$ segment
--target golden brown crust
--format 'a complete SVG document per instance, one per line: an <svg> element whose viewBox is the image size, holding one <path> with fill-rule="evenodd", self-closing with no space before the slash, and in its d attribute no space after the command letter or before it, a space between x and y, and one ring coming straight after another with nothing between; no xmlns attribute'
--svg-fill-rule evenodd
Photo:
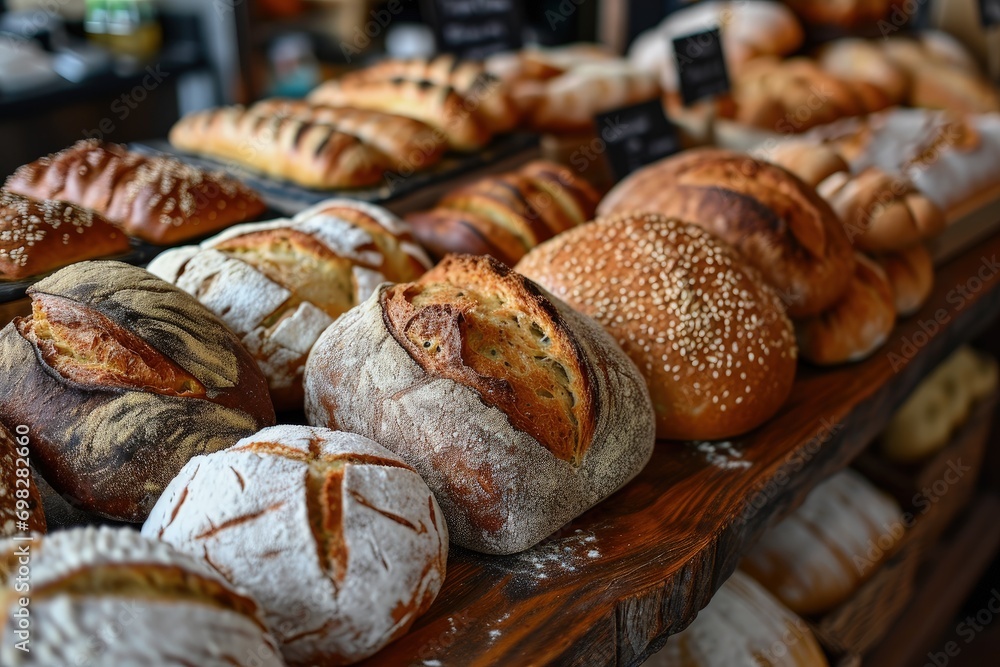
<svg viewBox="0 0 1000 667"><path fill-rule="evenodd" d="M853 250L837 216L827 203L810 187L785 169L735 152L700 148L654 164L635 173L616 186L601 202L598 213L604 215L638 210L655 212L701 226L718 237L736 246L778 292L792 318L814 315L832 305L845 291L853 269Z"/></svg>
<svg viewBox="0 0 1000 667"><path fill-rule="evenodd" d="M41 495L32 478L30 464L30 429L24 428L16 429L17 437L0 422L0 538L35 532L46 533L47 527ZM19 474L19 470L25 471Z"/></svg>
<svg viewBox="0 0 1000 667"><path fill-rule="evenodd" d="M515 264L528 250L524 241L506 229L494 223L484 216L473 212L459 211L443 208L437 208L427 211L414 213L407 216L407 220L411 225L418 240L437 261L451 253L460 251L471 255L489 255L509 266Z"/></svg>
<svg viewBox="0 0 1000 667"><path fill-rule="evenodd" d="M220 172L207 172L168 157L151 157L128 151L121 145L83 140L64 150L21 167L6 181L5 189L38 200L62 200L99 213L129 234L155 244L168 245L207 234L258 216L266 206L256 193L235 179Z"/></svg>
<svg viewBox="0 0 1000 667"><path fill-rule="evenodd" d="M567 328L545 296L533 284L490 257L450 256L415 284L396 285L384 293L385 323L394 337L429 375L453 380L477 391L485 403L503 411L515 427L530 434L558 458L579 465L589 445L594 430L596 408L589 364Z"/></svg>
<svg viewBox="0 0 1000 667"><path fill-rule="evenodd" d="M0 194L0 280L17 280L42 274L78 261L123 254L131 248L123 231L115 227L100 215L66 202L49 200L38 201L3 190Z"/></svg>
<svg viewBox="0 0 1000 667"><path fill-rule="evenodd" d="M835 173L850 173L850 168L846 161L834 150L828 146L801 141L784 141L771 149L761 153L761 158L786 169L797 176L804 182L814 188Z"/></svg>
<svg viewBox="0 0 1000 667"><path fill-rule="evenodd" d="M902 250L876 256L876 260L885 272L893 291L895 307L899 316L903 317L911 315L919 309L930 295L934 281L933 263L930 253L923 244L918 243Z"/></svg>
<svg viewBox="0 0 1000 667"><path fill-rule="evenodd" d="M830 365L862 360L870 355L886 341L895 323L896 315L893 292L885 273L874 261L858 253L853 278L846 293L834 306L817 316L796 322L796 332L801 356L810 362L821 365Z"/></svg>

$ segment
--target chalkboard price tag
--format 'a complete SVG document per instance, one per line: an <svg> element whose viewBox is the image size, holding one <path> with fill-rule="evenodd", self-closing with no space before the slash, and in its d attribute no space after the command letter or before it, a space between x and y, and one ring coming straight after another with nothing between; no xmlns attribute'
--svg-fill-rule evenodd
<svg viewBox="0 0 1000 667"><path fill-rule="evenodd" d="M1000 0L979 0L980 16L982 26L987 28L1000 25Z"/></svg>
<svg viewBox="0 0 1000 667"><path fill-rule="evenodd" d="M682 98L685 105L690 105L701 99L729 92L730 86L719 29L715 28L699 33L673 39L673 44Z"/></svg>
<svg viewBox="0 0 1000 667"><path fill-rule="evenodd" d="M605 144L607 158L614 173L619 180L642 167L679 151L681 147L677 128L665 115L661 100L659 98L599 114L594 117L598 136Z"/></svg>
<svg viewBox="0 0 1000 667"><path fill-rule="evenodd" d="M495 53L518 49L522 46L522 19L519 2L515 0L424 0L422 4L426 19L434 31L437 47L440 52L452 53L464 59L481 60Z"/></svg>

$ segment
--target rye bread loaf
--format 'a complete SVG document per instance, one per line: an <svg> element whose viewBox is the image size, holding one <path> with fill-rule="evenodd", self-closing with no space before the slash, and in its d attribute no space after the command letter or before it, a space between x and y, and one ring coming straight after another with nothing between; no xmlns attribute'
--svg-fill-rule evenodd
<svg viewBox="0 0 1000 667"><path fill-rule="evenodd" d="M75 665L113 665L117 667L149 667L155 665L196 665L200 667L283 667L275 641L264 626L256 602L235 590L203 560L180 552L166 544L147 539L134 530L90 527L37 536L30 546L30 653L16 649L19 601L26 594L15 589L24 542L0 540L0 616L1 622L0 662L7 667L49 667Z"/></svg>
<svg viewBox="0 0 1000 667"><path fill-rule="evenodd" d="M0 332L0 421L10 428L22 423L30 428L32 462L55 489L83 509L120 521L142 522L164 487L192 456L223 448L275 421L264 375L235 335L193 297L140 268L116 262L82 262L63 269L31 287L32 316L16 319Z"/></svg>
<svg viewBox="0 0 1000 667"><path fill-rule="evenodd" d="M525 550L633 478L650 458L654 440L654 420L648 392L636 368L601 327L490 257L450 256L416 283L381 286L369 300L342 316L319 339L306 365L306 414L310 423L363 434L394 451L421 473L441 503L454 543L482 552L502 554Z"/></svg>
<svg viewBox="0 0 1000 667"><path fill-rule="evenodd" d="M259 603L289 665L340 665L362 660L405 633L436 597L444 579L448 549L447 526L432 493L417 473L398 457L364 436L303 426L275 426L248 437L230 449L192 459L168 487L143 527L143 535L169 542L182 551L207 560L234 585L251 593Z"/></svg>

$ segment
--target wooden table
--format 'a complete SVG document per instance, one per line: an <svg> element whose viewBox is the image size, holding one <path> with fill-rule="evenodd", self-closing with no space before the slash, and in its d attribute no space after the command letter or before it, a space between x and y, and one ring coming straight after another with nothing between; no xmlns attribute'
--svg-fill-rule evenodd
<svg viewBox="0 0 1000 667"><path fill-rule="evenodd" d="M900 323L883 349L864 362L830 369L801 368L791 400L773 420L749 435L722 445L661 442L645 470L622 490L566 526L533 550L510 557L489 557L453 548L445 585L434 605L405 636L368 661L371 665L530 665L554 663L576 665L635 665L663 646L669 635L684 629L707 603L765 529L799 505L815 484L846 465L869 443L919 380L951 351L983 330L1000 314L1000 234L940 266L933 295L920 313Z"/></svg>

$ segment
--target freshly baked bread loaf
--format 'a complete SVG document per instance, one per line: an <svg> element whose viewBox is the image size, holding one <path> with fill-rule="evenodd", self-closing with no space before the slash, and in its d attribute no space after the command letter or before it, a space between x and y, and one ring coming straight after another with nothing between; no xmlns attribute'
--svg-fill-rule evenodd
<svg viewBox="0 0 1000 667"><path fill-rule="evenodd" d="M564 166L537 159L514 172L483 178L453 192L442 199L433 210L408 215L418 240L436 257L440 258L450 253L488 254L510 266L514 264L529 250L542 241L591 219L600 196L589 183Z"/></svg>
<svg viewBox="0 0 1000 667"><path fill-rule="evenodd" d="M859 253L856 258L853 276L845 293L832 307L818 315L795 321L796 333L801 357L815 364L828 365L859 361L869 356L885 343L894 326L896 318L895 301L893 291L885 272L871 259Z"/></svg>
<svg viewBox="0 0 1000 667"><path fill-rule="evenodd" d="M491 140L491 133L485 122L476 113L477 104L463 97L453 87L426 81L413 81L404 79L366 81L330 80L320 85L309 96L309 101L315 104L334 106L345 106L378 111L405 116L424 122L442 133L451 149L458 151L475 151L485 146Z"/></svg>
<svg viewBox="0 0 1000 667"><path fill-rule="evenodd" d="M42 274L78 261L121 254L129 251L130 245L125 234L98 214L61 201L37 201L6 191L0 191L0 281L21 279Z"/></svg>
<svg viewBox="0 0 1000 667"><path fill-rule="evenodd" d="M354 136L377 149L389 159L393 169L404 175L430 167L439 162L447 146L444 136L427 124L411 118L369 110L315 105L303 100L269 99L254 104L249 110L250 114L267 117L290 117L309 122L331 125L337 130Z"/></svg>
<svg viewBox="0 0 1000 667"><path fill-rule="evenodd" d="M93 664L133 667L160 665L183 665L249 667L283 667L275 641L263 625L256 602L233 589L207 562L176 551L168 544L145 539L136 530L104 528L73 529L36 537L30 548L30 653L18 649L15 631L24 593L17 587L20 543L9 540L0 541L0 596L3 640L0 646L0 663L9 666L57 666Z"/></svg>
<svg viewBox="0 0 1000 667"><path fill-rule="evenodd" d="M275 426L243 440L230 449L192 459L168 487L143 527L144 536L163 540L194 557L203 557L235 586L250 593L261 603L266 623L277 638L288 664L301 666L350 664L369 656L403 634L432 603L444 581L448 548L448 528L432 492L412 468L379 444L358 435L302 426Z"/></svg>
<svg viewBox="0 0 1000 667"><path fill-rule="evenodd" d="M164 156L151 157L126 150L124 146L83 139L65 150L21 167L7 179L4 188L12 192L38 200L62 200L96 212L131 235L155 244L168 245L209 234L236 223L253 219L266 207L258 195L239 181L220 172L208 172Z"/></svg>
<svg viewBox="0 0 1000 667"><path fill-rule="evenodd" d="M654 419L648 391L635 367L601 327L490 257L451 256L415 283L381 286L369 300L342 316L320 337L308 359L305 380L307 417L311 423L366 435L400 455L423 476L441 504L454 543L485 553L506 554L529 548L574 517L614 492L639 472L651 456L654 440Z"/></svg>
<svg viewBox="0 0 1000 667"><path fill-rule="evenodd" d="M321 333L337 317L369 297L379 283L415 281L432 263L413 241L406 224L384 209L352 200L334 198L299 214L295 220L278 220L237 226L203 242L200 247L180 247L161 254L149 264L148 271L194 295L236 333L266 375L272 399L277 410L301 410L303 402L302 376L309 351Z"/></svg>
<svg viewBox="0 0 1000 667"><path fill-rule="evenodd" d="M799 139L792 139L779 142L773 146L752 152L754 157L780 166L799 177L802 181L814 188L831 176L838 173L850 174L850 165L831 147Z"/></svg>
<svg viewBox="0 0 1000 667"><path fill-rule="evenodd" d="M737 570L723 585L690 626L669 639L664 649L650 657L644 664L650 667L732 667L741 666L796 667L827 667L827 660L808 626L803 620L787 609L751 578Z"/></svg>
<svg viewBox="0 0 1000 667"><path fill-rule="evenodd" d="M352 134L338 130L335 126L288 116L254 114L239 106L205 110L186 115L172 127L169 138L172 145L184 151L232 162L272 177L317 189L351 188L374 185L394 164L386 154Z"/></svg>
<svg viewBox="0 0 1000 667"><path fill-rule="evenodd" d="M918 243L902 250L875 256L876 260L886 274L892 289L896 311L899 316L904 317L914 314L923 305L930 294L934 281L933 263L931 255L923 244Z"/></svg>
<svg viewBox="0 0 1000 667"><path fill-rule="evenodd" d="M996 392L998 384L998 365L996 359L964 345L957 350L924 379L891 418L880 439L880 449L883 456L892 461L906 464L918 462L945 447L951 439L952 434L964 423L976 403Z"/></svg>
<svg viewBox="0 0 1000 667"><path fill-rule="evenodd" d="M743 561L741 567L790 609L798 614L809 615L823 614L848 599L894 550L905 532L901 509L892 498L878 490L857 472L847 469L834 475L816 487L797 510L767 532Z"/></svg>
<svg viewBox="0 0 1000 667"><path fill-rule="evenodd" d="M782 168L740 153L713 149L697 149L660 161L635 172L616 186L601 202L597 212L603 216L635 210L653 211L701 226L718 237L736 246L778 292L792 318L806 317L823 311L837 301L847 289L854 263L851 245L837 216L827 203L797 177Z"/></svg>
<svg viewBox="0 0 1000 667"><path fill-rule="evenodd" d="M909 88L909 73L892 60L880 46L879 42L855 38L845 38L831 41L823 45L817 56L818 63L824 70L845 81L857 83L861 82L873 85L884 94L889 106L904 102Z"/></svg>
<svg viewBox="0 0 1000 667"><path fill-rule="evenodd" d="M777 296L734 250L700 228L655 214L625 214L579 227L533 249L515 268L578 310L604 325L642 372L651 391L659 439L721 439L747 432L770 418L787 399L795 376L796 354L793 329Z"/></svg>
<svg viewBox="0 0 1000 667"><path fill-rule="evenodd" d="M30 429L23 426L10 431L0 422L0 538L33 532L45 533L47 526L40 493L33 480L30 464Z"/></svg>
<svg viewBox="0 0 1000 667"><path fill-rule="evenodd" d="M143 521L165 485L192 456L223 448L275 421L264 376L237 337L193 297L140 269L119 262L82 262L66 268L30 287L33 315L10 322L0 334L0 420L8 426L23 424L30 427L32 462L55 489L86 510L120 521Z"/></svg>

